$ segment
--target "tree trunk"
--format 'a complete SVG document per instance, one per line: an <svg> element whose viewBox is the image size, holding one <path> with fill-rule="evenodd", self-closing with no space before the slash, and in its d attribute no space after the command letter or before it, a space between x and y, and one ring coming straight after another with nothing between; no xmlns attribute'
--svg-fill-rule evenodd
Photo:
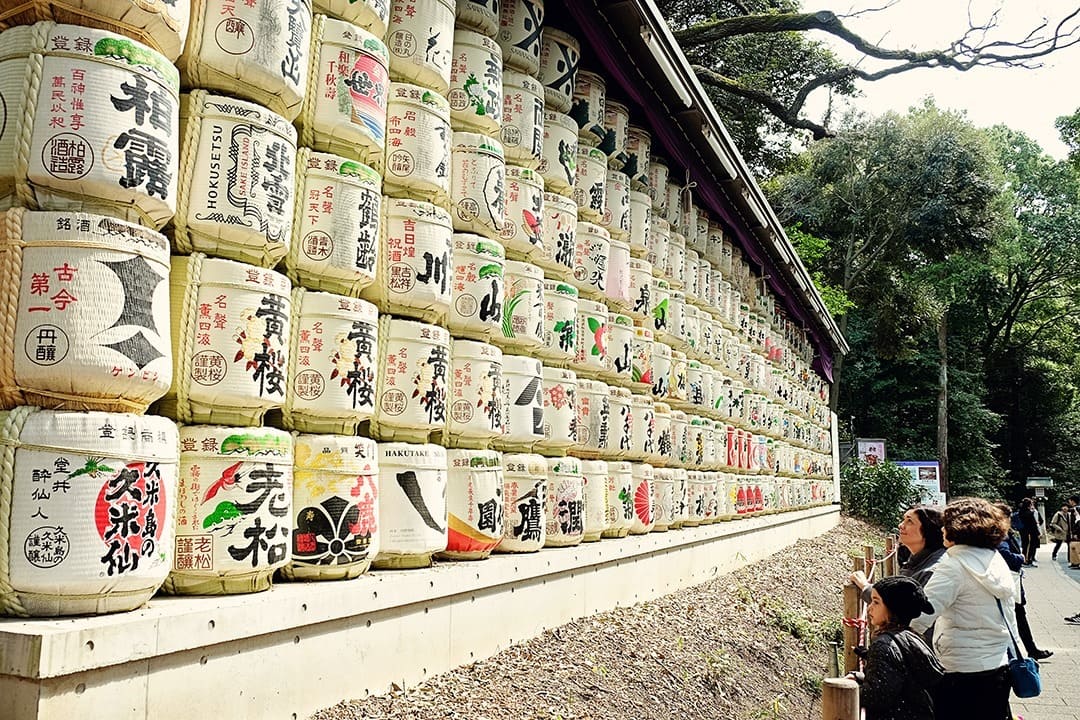
<svg viewBox="0 0 1080 720"><path fill-rule="evenodd" d="M948 311L946 307L939 320L937 330L937 340L939 355L939 360L937 414L937 448L939 463L941 491L949 494L948 453L948 350L947 346L948 328Z"/></svg>
<svg viewBox="0 0 1080 720"><path fill-rule="evenodd" d="M830 388L829 407L832 412L837 412L839 399L841 377L844 361L844 355L838 352L833 359L833 379ZM845 314L840 316L838 323L840 334L845 336L848 316L846 312Z"/></svg>

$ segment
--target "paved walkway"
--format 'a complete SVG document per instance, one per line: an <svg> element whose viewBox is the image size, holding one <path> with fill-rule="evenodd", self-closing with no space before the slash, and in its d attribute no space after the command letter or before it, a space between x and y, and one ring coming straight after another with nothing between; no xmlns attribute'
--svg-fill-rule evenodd
<svg viewBox="0 0 1080 720"><path fill-rule="evenodd" d="M1011 699L1014 716L1030 720L1080 720L1080 625L1065 624L1063 618L1080 612L1080 570L1068 569L1067 550L1064 545L1056 562L1050 560L1053 543L1040 546L1037 555L1037 567L1025 569L1024 581L1027 599L1027 614L1035 641L1040 648L1054 651L1053 657L1040 663L1040 672L1043 684L1042 695L1027 700Z"/></svg>

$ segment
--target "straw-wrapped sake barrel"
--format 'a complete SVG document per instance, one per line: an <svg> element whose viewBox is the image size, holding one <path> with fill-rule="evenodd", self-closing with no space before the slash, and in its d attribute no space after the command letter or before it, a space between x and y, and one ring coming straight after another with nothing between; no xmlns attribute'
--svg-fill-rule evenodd
<svg viewBox="0 0 1080 720"><path fill-rule="evenodd" d="M265 411L283 405L287 383L291 285L287 278L279 273L227 260L209 258L197 253L190 256L173 256L170 277L170 300L172 311L173 382L161 405L162 412L182 421L258 425Z"/></svg>
<svg viewBox="0 0 1080 720"><path fill-rule="evenodd" d="M313 433L355 433L360 423L373 417L377 378L376 357L379 343L377 309L370 303L359 299L325 293L311 292L299 287L293 291L288 374L291 386L282 412L286 427Z"/></svg>
<svg viewBox="0 0 1080 720"><path fill-rule="evenodd" d="M446 549L438 554L439 559L472 560L487 558L504 535L503 483L502 453L490 450L449 449L447 453L447 488L448 536Z"/></svg>
<svg viewBox="0 0 1080 720"><path fill-rule="evenodd" d="M11 3L0 12L0 29L50 20L86 27L93 27L130 37L162 54L172 62L182 53L187 36L190 11L190 0L25 0L20 3Z"/></svg>
<svg viewBox="0 0 1080 720"><path fill-rule="evenodd" d="M177 429L166 418L97 412L77 413L21 407L0 413L0 504L5 556L0 561L0 615L43 616L108 613L136 609L152 596L168 575L173 555L173 520L177 505Z"/></svg>
<svg viewBox="0 0 1080 720"><path fill-rule="evenodd" d="M296 131L285 118L255 104L196 90L181 97L180 124L182 136L178 208L174 221L176 247L181 253L200 252L272 268L288 252L293 225L296 185Z"/></svg>
<svg viewBox="0 0 1080 720"><path fill-rule="evenodd" d="M429 89L406 83L390 83L387 111L386 158L383 189L387 195L422 199L444 208L449 203L451 135L449 103L443 96Z"/></svg>
<svg viewBox="0 0 1080 720"><path fill-rule="evenodd" d="M655 454L656 430L654 399L648 396L635 394L632 399L631 406L633 417L633 437L630 456L635 459L642 460L651 460Z"/></svg>
<svg viewBox="0 0 1080 720"><path fill-rule="evenodd" d="M550 280L544 280L544 343L537 351L539 355L557 364L567 364L573 361L576 354L577 340L577 317L578 295L576 288L568 284Z"/></svg>
<svg viewBox="0 0 1080 720"><path fill-rule="evenodd" d="M604 126L604 108L606 97L606 84L602 76L596 73L579 70L576 76L572 96L572 105L569 113L577 122L579 130L579 139L582 144L595 147L606 137L607 132Z"/></svg>
<svg viewBox="0 0 1080 720"><path fill-rule="evenodd" d="M491 336L500 334L503 316L504 290L504 280L503 276L505 257L502 244L477 235L461 233L455 235L451 258L453 263L452 289L453 300L448 317L448 327L454 335L486 341Z"/></svg>
<svg viewBox="0 0 1080 720"><path fill-rule="evenodd" d="M496 38L502 49L506 67L535 76L540 69L541 37L544 20L545 0L500 0L500 27Z"/></svg>
<svg viewBox="0 0 1080 720"><path fill-rule="evenodd" d="M635 535L647 534L652 531L655 520L653 501L654 468L650 465L643 463L632 463L631 468L633 483L633 498L634 516L629 533Z"/></svg>
<svg viewBox="0 0 1080 720"><path fill-rule="evenodd" d="M542 148L542 155L539 166L539 170L545 181L546 190L568 196L572 195L576 177L578 157L578 141L576 124L570 116L550 109L544 110L544 128Z"/></svg>
<svg viewBox="0 0 1080 720"><path fill-rule="evenodd" d="M606 525L608 463L602 460L581 460L583 482L584 542L599 541Z"/></svg>
<svg viewBox="0 0 1080 720"><path fill-rule="evenodd" d="M604 112L604 126L607 134L599 147L608 157L609 167L622 171L628 158L626 150L629 124L629 112L627 106L606 98Z"/></svg>
<svg viewBox="0 0 1080 720"><path fill-rule="evenodd" d="M138 225L102 216L73 212L35 212L16 208L0 214L0 297L4 306L17 313L9 319L9 334L0 348L0 408L30 405L55 408L142 412L166 391L172 378L172 350L169 344L168 242L162 235Z"/></svg>
<svg viewBox="0 0 1080 720"><path fill-rule="evenodd" d="M290 561L292 521L293 450L291 434L277 429L191 425L180 428L180 465L175 547L172 570L162 589L171 594L214 595L256 592L269 589L273 572Z"/></svg>
<svg viewBox="0 0 1080 720"><path fill-rule="evenodd" d="M589 300L578 300L575 356L570 364L576 371L591 377L605 376L610 364L606 342L608 315L607 307L602 303Z"/></svg>
<svg viewBox="0 0 1080 720"><path fill-rule="evenodd" d="M576 233L576 243L574 255L573 283L578 289L581 296L600 301L604 301L608 277L608 262L611 250L611 239L606 229L587 221L579 221Z"/></svg>
<svg viewBox="0 0 1080 720"><path fill-rule="evenodd" d="M312 33L314 44L310 66L305 65L305 72L310 72L310 81L298 121L301 143L314 149L341 155L364 163L379 171L383 171L389 83L387 48L380 39L358 26L321 15L316 17Z"/></svg>
<svg viewBox="0 0 1080 720"><path fill-rule="evenodd" d="M647 186L648 180L650 154L651 150L651 135L645 128L631 124L627 131L627 139L626 150L628 159L622 169L628 176L632 184L640 187Z"/></svg>
<svg viewBox="0 0 1080 720"><path fill-rule="evenodd" d="M4 121L0 123L0 209L18 205L34 209L94 212L130 220L158 230L173 216L177 202L179 78L176 69L164 56L131 39L100 30L46 22L16 27L0 32L0 105Z"/></svg>
<svg viewBox="0 0 1080 720"><path fill-rule="evenodd" d="M577 378L574 371L544 366L543 371L543 396L544 412L543 416L544 430L544 437L538 445L546 451L560 451L572 447L578 443L576 424L576 398Z"/></svg>
<svg viewBox="0 0 1080 720"><path fill-rule="evenodd" d="M372 439L352 436L300 434L294 437L293 509L294 513L290 563L282 568L282 575L289 580L332 580L353 578L365 573L379 550L378 462L376 444Z"/></svg>
<svg viewBox="0 0 1080 720"><path fill-rule="evenodd" d="M653 531L660 532L668 531L674 519L674 493L675 489L674 470L669 468L654 468L653 497L654 520Z"/></svg>
<svg viewBox="0 0 1080 720"><path fill-rule="evenodd" d="M630 248L628 243L613 238L610 242L607 266L607 280L604 292L605 299L609 306L620 312L626 312L631 306L631 286L630 267L632 258Z"/></svg>
<svg viewBox="0 0 1080 720"><path fill-rule="evenodd" d="M546 536L545 508L547 497L547 461L542 455L520 453L503 454L504 482L504 514L503 537L495 548L495 552L534 552L543 547Z"/></svg>
<svg viewBox="0 0 1080 720"><path fill-rule="evenodd" d="M394 81L414 83L434 90L445 96L449 89L450 67L452 54L455 13L455 3L451 0L391 0L389 24L386 35L386 44L390 54L390 76Z"/></svg>
<svg viewBox="0 0 1080 720"><path fill-rule="evenodd" d="M429 322L443 322L449 309L452 277L451 254L453 234L449 212L427 202L394 198L384 198L376 281L361 291L361 296L375 303L382 312L417 318Z"/></svg>
<svg viewBox="0 0 1080 720"><path fill-rule="evenodd" d="M576 390L576 426L578 445L572 450L576 456L592 458L603 456L606 452L610 443L611 434L610 419L610 404L609 387L603 382L578 378Z"/></svg>
<svg viewBox="0 0 1080 720"><path fill-rule="evenodd" d="M634 417L633 410L633 396L629 389L623 387L609 386L610 426L611 438L608 451L604 454L606 458L620 457L629 457L633 447Z"/></svg>
<svg viewBox="0 0 1080 720"><path fill-rule="evenodd" d="M450 74L450 87L448 95L454 129L469 130L496 137L500 134L504 101L502 71L502 57L500 47L492 38L459 26L455 29ZM468 2L459 2L459 6L472 4Z"/></svg>
<svg viewBox="0 0 1080 720"><path fill-rule="evenodd" d="M543 367L540 361L532 357L513 355L503 355L503 361L505 428L504 434L494 442L499 448L514 449L530 449L537 443L543 440L545 435L543 384Z"/></svg>
<svg viewBox="0 0 1080 720"><path fill-rule="evenodd" d="M606 174L605 197L605 205L603 217L600 224L607 229L613 238L625 241L630 239L632 214L631 209L630 184L626 174L613 170L608 170Z"/></svg>
<svg viewBox="0 0 1080 720"><path fill-rule="evenodd" d="M542 146L544 134L544 97L543 86L533 76L507 69L503 75L503 101L502 126L500 134L507 162L534 169L538 168L542 159Z"/></svg>
<svg viewBox="0 0 1080 720"><path fill-rule="evenodd" d="M632 366L634 331L633 321L629 316L616 313L609 312L607 318L605 343L609 362L606 371L606 376L621 385L629 385L632 380Z"/></svg>
<svg viewBox="0 0 1080 720"><path fill-rule="evenodd" d="M394 443L378 444L379 481L380 549L372 564L377 569L401 569L429 567L433 553L446 549L448 536L447 485L447 451L441 445Z"/></svg>
<svg viewBox="0 0 1080 720"><path fill-rule="evenodd" d="M505 391L502 373L503 352L493 345L475 341L454 339L451 344L451 378L449 384L450 393L446 439L458 448L487 447L493 439L502 437L506 420L504 403Z"/></svg>
<svg viewBox="0 0 1080 720"><path fill-rule="evenodd" d="M575 268L577 221L576 205L570 198L557 194L545 192L543 209L544 215L541 231L543 240L541 251L535 262L541 266L549 277L568 282L573 278L573 272Z"/></svg>
<svg viewBox="0 0 1080 720"><path fill-rule="evenodd" d="M381 176L369 166L334 155L299 148L297 161L298 189L293 217L293 239L285 260L288 275L293 282L312 289L354 296L375 279L382 214Z"/></svg>
<svg viewBox="0 0 1080 720"><path fill-rule="evenodd" d="M581 56L580 42L565 31L546 25L542 28L541 41L541 52L539 73L538 77L545 87L545 102L548 107L562 113L568 112L571 107L575 83ZM575 122L575 135L578 127Z"/></svg>
<svg viewBox="0 0 1080 720"><path fill-rule="evenodd" d="M602 223L606 208L606 190L607 170L606 155L596 147L591 148L579 145L576 162L573 195L579 218L594 223Z"/></svg>
<svg viewBox="0 0 1080 720"><path fill-rule="evenodd" d="M671 370L672 352L670 346L657 340L652 347L652 382L651 393L658 400L666 399L669 395L670 389L669 385Z"/></svg>
<svg viewBox="0 0 1080 720"><path fill-rule="evenodd" d="M472 28L485 35L494 37L499 27L499 0L459 0L456 4L455 16L458 24L465 27Z"/></svg>
<svg viewBox="0 0 1080 720"><path fill-rule="evenodd" d="M651 392L653 379L652 366L652 348L654 341L652 330L635 325L634 332L631 383L633 389L640 392Z"/></svg>
<svg viewBox="0 0 1080 720"><path fill-rule="evenodd" d="M376 411L370 430L374 437L387 440L404 439L410 441L426 440L431 433L444 430L446 420L447 378L450 354L449 347L450 337L446 328L384 315L380 318L379 341L378 384L376 394Z"/></svg>
<svg viewBox="0 0 1080 720"><path fill-rule="evenodd" d="M544 214L544 181L537 171L524 167L507 165L506 172L505 222L499 237L504 246L508 257L520 260L534 261L543 255L544 239L542 230Z"/></svg>
<svg viewBox="0 0 1080 720"><path fill-rule="evenodd" d="M585 528L584 485L580 460L572 457L547 457L548 473L546 513L546 547L565 547L580 544L584 537Z"/></svg>
<svg viewBox="0 0 1080 720"><path fill-rule="evenodd" d="M451 153L451 187L450 198L453 227L456 231L478 233L492 240L498 239L505 223L505 163L501 144L492 137L470 132L454 132Z"/></svg>
<svg viewBox="0 0 1080 720"><path fill-rule="evenodd" d="M638 321L648 321L652 316L654 304L652 298L652 264L648 261L633 257L630 261L630 288L631 302L627 313Z"/></svg>
<svg viewBox="0 0 1080 720"><path fill-rule="evenodd" d="M682 528L689 517L689 484L688 471L682 468L674 468L673 473L675 480L674 505L673 516L672 522L670 527L673 529L678 529Z"/></svg>
<svg viewBox="0 0 1080 720"><path fill-rule="evenodd" d="M345 21L363 28L377 37L385 37L390 9L388 0L312 0L313 10L317 13L322 13Z"/></svg>
<svg viewBox="0 0 1080 720"><path fill-rule="evenodd" d="M243 98L260 104L292 121L298 115L308 86L311 51L312 13L310 0L190 0L192 5L191 24L183 55L177 61L185 88L204 88Z"/></svg>
<svg viewBox="0 0 1080 720"><path fill-rule="evenodd" d="M501 334L497 333L492 340L507 349L529 350L542 345L544 337L544 279L542 270L538 266L527 263L507 260L504 272L505 297L503 306Z"/></svg>

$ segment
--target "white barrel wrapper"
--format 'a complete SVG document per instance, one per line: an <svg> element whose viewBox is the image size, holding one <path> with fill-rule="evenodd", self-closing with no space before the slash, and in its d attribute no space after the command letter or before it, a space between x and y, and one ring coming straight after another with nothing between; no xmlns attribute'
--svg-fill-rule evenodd
<svg viewBox="0 0 1080 720"><path fill-rule="evenodd" d="M628 176L632 184L639 186L645 186L648 182L649 163L651 151L651 134L643 127L631 124L628 129L626 150L628 158L623 170Z"/></svg>
<svg viewBox="0 0 1080 720"><path fill-rule="evenodd" d="M544 428L543 367L540 361L532 357L513 355L503 355L504 405L506 415L505 432L501 439L496 440L496 446L510 448L531 447L544 438Z"/></svg>
<svg viewBox="0 0 1080 720"><path fill-rule="evenodd" d="M579 146L577 155L573 191L573 198L577 206L578 217L583 220L599 224L603 222L606 206L607 158L599 148Z"/></svg>
<svg viewBox="0 0 1080 720"><path fill-rule="evenodd" d="M538 77L545 87L545 98L547 106L559 112L566 112L570 111L577 72L581 57L580 43L576 38L565 32L545 24L542 31L540 66ZM575 136L577 131L575 122Z"/></svg>
<svg viewBox="0 0 1080 720"><path fill-rule="evenodd" d="M575 454L585 457L597 457L604 454L608 450L611 438L610 389L604 382L579 378L576 390L576 425L578 445L574 450Z"/></svg>
<svg viewBox="0 0 1080 720"><path fill-rule="evenodd" d="M507 69L503 76L503 110L500 137L503 144L507 162L534 169L539 168L542 158L544 131L544 97L543 86L533 76Z"/></svg>
<svg viewBox="0 0 1080 720"><path fill-rule="evenodd" d="M631 406L633 415L633 438L631 452L631 457L641 460L651 460L655 454L656 432L654 401L651 397L641 395L633 395Z"/></svg>
<svg viewBox="0 0 1080 720"><path fill-rule="evenodd" d="M536 260L537 264L544 268L550 277L566 281L572 280L575 266L577 222L576 205L570 198L553 193L544 192L544 216L542 230L543 244L539 255Z"/></svg>
<svg viewBox="0 0 1080 720"><path fill-rule="evenodd" d="M647 328L635 326L634 331L631 384L634 389L641 392L650 392L652 387L652 348L654 341L653 332Z"/></svg>
<svg viewBox="0 0 1080 720"><path fill-rule="evenodd" d="M448 476L447 483L448 536L446 550L437 554L441 558L456 560L470 560L486 558L504 536L504 518L502 453L490 450L449 449L447 453Z"/></svg>
<svg viewBox="0 0 1080 720"><path fill-rule="evenodd" d="M381 38L385 36L390 9L388 0L312 0L313 9L316 13L321 13L335 17L363 28L377 37Z"/></svg>
<svg viewBox="0 0 1080 720"><path fill-rule="evenodd" d="M669 384L671 371L671 347L662 342L655 341L652 348L652 382L651 393L658 401L668 398L670 394L670 388Z"/></svg>
<svg viewBox="0 0 1080 720"><path fill-rule="evenodd" d="M269 589L273 572L290 561L293 483L293 438L286 432L269 428L226 427L207 425L191 425L180 428L180 464L175 545L172 570L162 589L173 594L213 595L255 592Z"/></svg>
<svg viewBox="0 0 1080 720"><path fill-rule="evenodd" d="M0 435L5 471L0 477L0 497L4 497L7 550L0 579L0 615L47 616L117 612L138 608L159 588L170 570L173 556L174 517L177 505L177 429L166 418L97 412L76 413L23 407L0 413L4 430Z"/></svg>
<svg viewBox="0 0 1080 720"><path fill-rule="evenodd" d="M389 86L389 98L387 107L386 158L383 183L383 192L392 196L422 199L442 207L448 205L450 188L451 148L450 110L448 101L435 91L413 84L392 82Z"/></svg>
<svg viewBox="0 0 1080 720"><path fill-rule="evenodd" d="M546 536L545 508L547 497L547 461L542 455L510 453L503 455L504 481L504 536L495 548L495 552L534 552L543 547Z"/></svg>
<svg viewBox="0 0 1080 720"><path fill-rule="evenodd" d="M496 137L500 134L504 104L501 48L492 38L459 26L454 33L454 41L450 72L450 86L448 97L454 129L469 130ZM457 4L459 9L473 3L465 1Z"/></svg>
<svg viewBox="0 0 1080 720"><path fill-rule="evenodd" d="M611 246L610 236L604 227L585 221L579 221L576 233L576 242L574 258L573 282L582 296L597 300L604 300L608 277L608 263Z"/></svg>
<svg viewBox="0 0 1080 720"><path fill-rule="evenodd" d="M651 322L654 303L652 296L653 267L649 261L633 257L630 262L630 274L631 302L627 313L638 321Z"/></svg>
<svg viewBox="0 0 1080 720"><path fill-rule="evenodd" d="M383 315L379 320L379 339L378 383L375 416L371 424L371 434L377 439L416 442L426 440L432 432L444 430L446 424L448 371L450 363L449 332L443 327Z"/></svg>
<svg viewBox="0 0 1080 720"><path fill-rule="evenodd" d="M502 352L495 346L480 342L454 339L451 349L451 374L447 434L449 441L461 447L487 446L490 440L502 437L506 421L504 404L505 392L502 370Z"/></svg>
<svg viewBox="0 0 1080 720"><path fill-rule="evenodd" d="M633 396L628 388L609 386L609 394L610 416L609 421L611 436L608 450L604 457L610 458L617 457L629 457L633 447L634 420L633 411Z"/></svg>
<svg viewBox="0 0 1080 720"><path fill-rule="evenodd" d="M543 370L544 438L538 445L546 450L557 451L572 447L578 443L576 423L576 396L577 378L574 371L545 366Z"/></svg>
<svg viewBox="0 0 1080 720"><path fill-rule="evenodd" d="M394 81L414 83L432 89L445 96L449 89L450 67L453 43L455 3L448 0L390 0L390 19L386 36L386 43L390 56L390 76Z"/></svg>
<svg viewBox="0 0 1080 720"><path fill-rule="evenodd" d="M630 275L631 253L628 243L613 238L610 245L607 267L608 271L607 282L604 293L604 297L609 306L620 312L627 312L632 305L631 300L631 279Z"/></svg>
<svg viewBox="0 0 1080 720"><path fill-rule="evenodd" d="M430 566L432 554L446 549L448 536L447 483L447 450L440 445L395 443L378 444L379 483L379 510L381 527L380 550L372 564L374 568L387 569L417 568Z"/></svg>
<svg viewBox="0 0 1080 720"><path fill-rule="evenodd" d="M537 261L543 254L544 244L543 230L544 206L544 181L537 171L524 167L509 165L506 168L506 183L505 222L499 236L505 247L507 256L519 260Z"/></svg>
<svg viewBox="0 0 1080 720"><path fill-rule="evenodd" d="M456 5L455 15L457 23L462 26L472 28L485 35L493 37L497 32L499 25L499 0L460 0Z"/></svg>
<svg viewBox="0 0 1080 720"><path fill-rule="evenodd" d="M628 177L620 171L608 170L606 175L605 206L603 217L600 224L608 230L613 239L628 241L631 234L631 223L632 217L630 195L630 185Z"/></svg>
<svg viewBox="0 0 1080 720"><path fill-rule="evenodd" d="M582 460L581 464L584 487L584 531L583 540L587 542L599 540L606 526L607 483L608 473L608 463L602 460Z"/></svg>
<svg viewBox="0 0 1080 720"><path fill-rule="evenodd" d="M506 67L534 76L538 73L540 66L541 45L540 41L544 18L545 0L501 0L500 5L500 28L497 35L497 40L501 46Z"/></svg>
<svg viewBox="0 0 1080 720"><path fill-rule="evenodd" d="M628 386L632 380L632 366L634 331L633 321L629 316L616 313L609 312L607 317L606 336L606 345L608 360L607 376L619 384Z"/></svg>
<svg viewBox="0 0 1080 720"><path fill-rule="evenodd" d="M676 464L672 457L672 418L670 405L662 402L654 402L655 433L655 448L654 457L657 463L670 466Z"/></svg>
<svg viewBox="0 0 1080 720"><path fill-rule="evenodd" d="M667 186L670 175L669 167L666 160L653 154L650 160L648 178L648 186L647 193L653 210L662 216L666 216L668 200Z"/></svg>
<svg viewBox="0 0 1080 720"><path fill-rule="evenodd" d="M448 317L448 327L454 335L482 340L501 334L504 297L504 271L505 255L501 244L478 235L466 234L455 234L451 259L454 267L452 279L452 303Z"/></svg>
<svg viewBox="0 0 1080 720"><path fill-rule="evenodd" d="M653 494L654 521L653 530L657 532L667 532L674 520L675 485L674 470L669 468L654 468Z"/></svg>
<svg viewBox="0 0 1080 720"><path fill-rule="evenodd" d="M584 483L580 460L572 457L549 457L547 460L548 470L545 547L563 547L577 545L583 540L585 531Z"/></svg>
<svg viewBox="0 0 1080 720"><path fill-rule="evenodd" d="M579 139L582 144L594 147L606 138L606 130L604 126L604 108L606 97L606 84L604 78L596 73L579 70L576 75L572 96L572 102L569 114L576 120L579 130Z"/></svg>
<svg viewBox="0 0 1080 720"><path fill-rule="evenodd" d="M0 214L0 292L5 307L19 309L0 352L0 408L28 405L64 409L144 412L148 405L166 392L172 377L172 351L167 330L170 326L168 241L161 235L141 226L108 217L74 212L35 212L16 208Z"/></svg>
<svg viewBox="0 0 1080 720"><path fill-rule="evenodd" d="M289 580L330 580L354 578L366 572L379 550L380 537L377 446L373 440L355 436L302 434L294 436L293 509L292 556L289 564L282 568L282 575Z"/></svg>
<svg viewBox="0 0 1080 720"><path fill-rule="evenodd" d="M606 487L605 528L601 537L625 537L629 532L635 516L633 499L634 485L631 463L623 461L608 461L608 475Z"/></svg>
<svg viewBox="0 0 1080 720"><path fill-rule="evenodd" d="M577 170L578 154L577 125L571 117L547 107L544 112L544 128L541 160L539 166L539 170L544 179L547 191L569 196L573 194Z"/></svg>
<svg viewBox="0 0 1080 720"><path fill-rule="evenodd" d="M527 263L507 260L504 272L505 296L503 307L501 334L494 337L494 341L507 349L517 349L528 350L540 346L544 340L544 281L543 272L538 266Z"/></svg>
<svg viewBox="0 0 1080 720"><path fill-rule="evenodd" d="M591 377L600 377L607 373L610 363L607 348L607 333L608 311L606 306L602 303L589 300L579 300L577 311L576 347L575 356L571 363L575 370Z"/></svg>
<svg viewBox="0 0 1080 720"><path fill-rule="evenodd" d="M557 363L570 363L575 357L578 340L577 335L577 316L578 292L572 285L552 280L544 280L544 345L538 349L538 354Z"/></svg>
<svg viewBox="0 0 1080 720"><path fill-rule="evenodd" d="M451 157L451 189L450 198L453 227L456 231L477 233L497 241L505 223L505 163L501 144L492 137L470 132L453 132Z"/></svg>

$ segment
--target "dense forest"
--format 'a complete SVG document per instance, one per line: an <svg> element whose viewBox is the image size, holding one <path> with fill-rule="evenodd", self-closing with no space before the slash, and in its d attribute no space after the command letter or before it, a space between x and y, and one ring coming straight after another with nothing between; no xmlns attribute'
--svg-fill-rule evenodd
<svg viewBox="0 0 1080 720"><path fill-rule="evenodd" d="M1031 138L1005 127L977 128L960 112L943 109L930 100L906 113L875 117L850 113L811 118L803 112L807 93L823 88L836 95L856 96L859 84L878 77L840 59L808 29L828 31L872 58L890 60L893 74L917 67L938 67L945 73L983 64L1003 67L1002 72L1024 72L1041 56L1075 44L1078 10L1033 29L1027 38L976 43L971 39L992 37L997 18L972 19L972 30L945 49L919 51L882 48L854 35L833 12L805 12L796 0L670 0L659 3L742 152L762 176L767 194L850 343L853 350L837 365L833 399L843 435L888 438L891 459L941 459L953 494L1020 497L1027 476L1051 476L1060 495L1080 491L1072 469L1080 465L1080 285L1080 139L1080 113L1058 119L1057 127L1073 154L1066 160L1051 159Z"/></svg>

